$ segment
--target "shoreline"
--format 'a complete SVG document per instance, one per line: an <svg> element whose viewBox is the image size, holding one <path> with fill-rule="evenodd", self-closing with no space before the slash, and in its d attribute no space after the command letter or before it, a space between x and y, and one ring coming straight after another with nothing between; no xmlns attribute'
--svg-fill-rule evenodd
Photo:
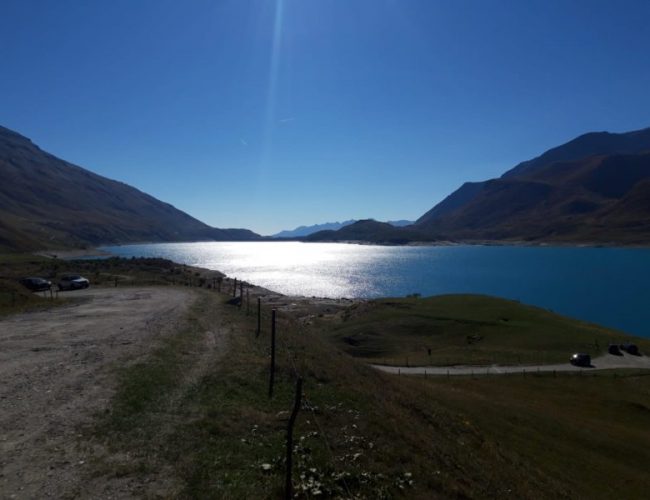
<svg viewBox="0 0 650 500"><path fill-rule="evenodd" d="M414 241L403 243L375 242L362 240L320 241L312 241L301 239L271 239L269 240L220 241L206 241L202 240L190 241L148 242L124 243L104 246L124 247L142 245L205 243L300 243L309 244L318 243L389 247L457 247L461 246L478 247L525 247L536 248L540 247L551 248L591 248L650 249L650 243L596 242L573 242L543 241L533 242L521 240L502 241L498 240L470 240L464 241L448 240L426 241ZM87 249L43 250L31 253L47 257L53 256L60 258L71 259L77 256L113 256L114 254L97 247Z"/></svg>
<svg viewBox="0 0 650 500"><path fill-rule="evenodd" d="M93 258L94 257L110 257L115 255L98 248L89 248L91 249L45 250L38 251L31 253L34 255L53 259L72 260L83 257Z"/></svg>
<svg viewBox="0 0 650 500"><path fill-rule="evenodd" d="M274 303L283 308L305 308L309 302L317 302L331 306L359 302L363 303L373 298L380 298L401 297L413 292L422 292L422 297L450 293L450 288L442 290L419 290L385 289L383 295L379 297L364 295L353 295L361 290L351 289L332 290L328 287L302 287L284 286L283 282L268 281L264 284L257 284L256 278L261 277L254 273L248 274L246 269L231 266L232 273L228 274L218 267L218 262L211 262L210 265L215 265L214 269L200 268L200 263L195 261L199 266L191 266L189 262L182 262L183 256L175 255L176 259L165 257L180 265L194 267L201 271L212 273L225 277L232 288L232 280L243 281L249 286L251 295L256 296L262 295L272 297ZM547 294L528 297L526 303L544 309L551 308L560 312L560 314L587 322L594 322L598 324L623 331L627 334L647 338L645 330L636 318L641 318L645 316L643 309L633 312L630 306L621 306L623 310L628 310L632 316L630 321L616 317L610 311L599 314L597 310L593 310L587 314L576 306L569 304L562 309L552 304L547 304L554 291L547 287ZM83 260L102 259L113 256L118 257L121 252L117 247L114 254L105 248L95 248L76 251L61 252L59 256L68 261L79 257ZM533 251L505 251L505 253L519 254L523 258L548 255L552 256L555 252ZM631 258L639 259L644 263L646 255L633 252L627 253L622 252L616 253L617 260ZM511 299L520 299L520 295L501 293L497 291L496 296ZM580 258L580 252L558 251L556 255L572 255L576 258ZM480 293L482 289L465 287L464 293ZM40 252L51 258L56 251ZM587 252L591 255L600 260L599 252ZM153 254L158 253L158 257L164 258L153 246ZM492 251L486 251L488 255L501 252L496 250ZM246 246L251 252L256 253L255 248ZM134 256L150 252L133 252ZM320 251L328 253L327 247L322 247ZM458 250L460 252L473 252L469 247L466 251ZM228 261L221 263L228 268ZM475 254L483 254L479 249ZM121 256L128 259L131 255ZM431 250L432 255L437 252L435 250ZM130 245L122 245L126 249ZM304 251L309 253L306 246ZM160 250L166 248L161 245ZM273 289L274 285L280 289ZM400 249L394 252L401 253ZM278 246L279 251L283 250ZM294 248L299 252L299 248ZM493 289L492 294L496 294ZM338 292L338 296L333 294Z"/></svg>
<svg viewBox="0 0 650 500"><path fill-rule="evenodd" d="M316 241L290 240L306 243L348 244L353 245L401 247L454 247L465 246L488 247L492 246L497 247L511 246L514 247L526 247L535 248L539 247L556 248L616 248L627 249L631 248L650 249L650 243L646 244L631 244L611 242L610 243L596 242L570 243L572 242L545 242L511 241L482 240L460 241L447 240L433 241L416 241L404 243L376 242L372 242L361 240L344 240L336 241L330 240Z"/></svg>

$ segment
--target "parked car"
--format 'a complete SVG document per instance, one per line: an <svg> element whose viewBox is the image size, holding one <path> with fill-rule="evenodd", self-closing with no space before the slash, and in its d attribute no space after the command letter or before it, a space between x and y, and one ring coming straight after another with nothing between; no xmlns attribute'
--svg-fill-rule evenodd
<svg viewBox="0 0 650 500"><path fill-rule="evenodd" d="M79 275L65 275L61 277L58 286L59 290L75 290L87 288L90 286L89 280Z"/></svg>
<svg viewBox="0 0 650 500"><path fill-rule="evenodd" d="M623 349L628 353L636 356L640 355L639 349L637 345L632 343L625 343Z"/></svg>
<svg viewBox="0 0 650 500"><path fill-rule="evenodd" d="M19 282L27 288L33 291L46 291L51 289L52 283L44 278L36 277L26 277L19 280Z"/></svg>
<svg viewBox="0 0 650 500"><path fill-rule="evenodd" d="M570 359L570 363L575 366L587 367L591 366L591 359L590 355L583 353L574 353Z"/></svg>
<svg viewBox="0 0 650 500"><path fill-rule="evenodd" d="M620 356L622 355L620 347L618 344L609 344L608 349L609 354Z"/></svg>

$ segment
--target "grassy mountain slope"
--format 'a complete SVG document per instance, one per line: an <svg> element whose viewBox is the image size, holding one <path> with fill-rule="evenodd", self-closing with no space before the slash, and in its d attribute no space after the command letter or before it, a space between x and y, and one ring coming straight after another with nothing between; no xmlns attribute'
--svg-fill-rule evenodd
<svg viewBox="0 0 650 500"><path fill-rule="evenodd" d="M520 163L499 178L477 183L466 183L419 219L415 227L427 233L440 233L451 239L468 240L509 240L646 244L650 241L650 219L647 208L650 204L650 190L645 186L650 178L650 128L621 134L602 132L586 134L550 150L531 160Z"/></svg>
<svg viewBox="0 0 650 500"><path fill-rule="evenodd" d="M0 185L0 246L13 250L26 250L47 247L63 247L144 241L244 240L257 238L257 234L241 229L216 229L207 225L166 203L123 183L111 180L69 163L41 150L28 139L4 127L0 127L0 175L3 181Z"/></svg>
<svg viewBox="0 0 650 500"><path fill-rule="evenodd" d="M650 128L621 134L602 132L585 134L567 143L552 149L533 159L521 163L498 178L482 182L467 182L402 231L372 224L352 225L339 231L317 233L310 239L324 241L362 241L396 243L439 240L476 241L510 241L627 244L650 244Z"/></svg>
<svg viewBox="0 0 650 500"><path fill-rule="evenodd" d="M514 177L504 177L485 182L480 192L469 202L444 216L416 225L422 230L442 233L458 239L516 240L612 242L633 244L650 242L650 220L647 208L650 204L650 191L647 186L650 181L650 152L640 154L595 156L580 160L554 163Z"/></svg>
<svg viewBox="0 0 650 500"><path fill-rule="evenodd" d="M502 175L503 178L513 177L532 174L538 169L559 161L569 161L582 159L589 156L604 155L634 154L650 150L650 127L640 130L623 133L593 132L582 135L564 144L549 150L534 159L522 162Z"/></svg>

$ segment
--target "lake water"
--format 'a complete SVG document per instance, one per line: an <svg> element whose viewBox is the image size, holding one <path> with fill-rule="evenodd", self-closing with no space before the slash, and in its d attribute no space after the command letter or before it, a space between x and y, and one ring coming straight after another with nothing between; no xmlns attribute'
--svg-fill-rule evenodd
<svg viewBox="0 0 650 500"><path fill-rule="evenodd" d="M286 242L209 242L136 245L105 247L107 251L119 256L163 257L182 263L221 271L229 275L285 294L324 297L371 298L419 293L424 296L447 293L480 293L508 298L550 309L563 314L617 328L641 336L650 337L650 249L481 246L406 247Z"/></svg>

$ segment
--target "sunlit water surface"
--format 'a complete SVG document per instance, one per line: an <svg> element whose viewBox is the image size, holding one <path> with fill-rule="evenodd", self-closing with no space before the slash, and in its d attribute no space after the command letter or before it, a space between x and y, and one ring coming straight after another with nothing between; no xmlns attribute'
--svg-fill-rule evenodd
<svg viewBox="0 0 650 500"><path fill-rule="evenodd" d="M522 247L493 246L399 247L288 242L211 242L207 243L176 243L118 246L104 248L117 256L165 257L177 262L221 271L227 274L285 294L324 297L371 298L419 293L425 296L446 293L480 293L504 297L550 309L563 314L617 328L650 338L650 249Z"/></svg>

